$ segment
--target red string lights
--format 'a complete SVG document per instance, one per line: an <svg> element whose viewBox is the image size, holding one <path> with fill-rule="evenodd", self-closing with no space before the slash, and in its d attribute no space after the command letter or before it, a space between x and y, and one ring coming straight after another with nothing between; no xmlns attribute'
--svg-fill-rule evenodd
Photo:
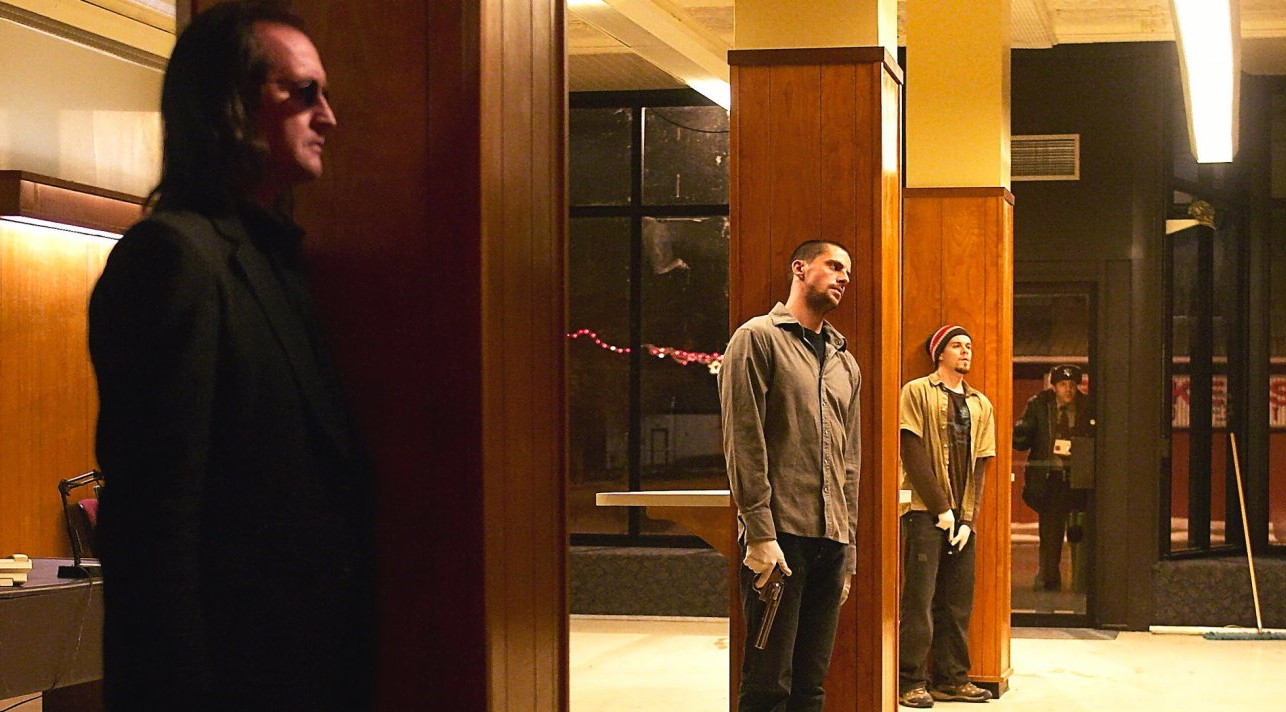
<svg viewBox="0 0 1286 712"><path fill-rule="evenodd" d="M650 344L641 344L642 348L646 349L650 355L660 359L668 358L674 362L685 366L694 363L705 365L712 374L718 374L721 363L722 354L687 351L670 347L660 347ZM597 333L589 329L582 328L567 334L567 338L575 340L583 337L587 338L600 348L618 354L631 354L631 348L612 345L601 339Z"/></svg>

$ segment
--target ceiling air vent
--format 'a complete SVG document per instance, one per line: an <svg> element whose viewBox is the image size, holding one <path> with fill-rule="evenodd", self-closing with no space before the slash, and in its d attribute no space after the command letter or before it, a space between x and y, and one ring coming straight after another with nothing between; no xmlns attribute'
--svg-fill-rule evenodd
<svg viewBox="0 0 1286 712"><path fill-rule="evenodd" d="M1011 180L1018 181L1079 180L1079 134L1063 134L1061 135L1020 135L1011 137Z"/></svg>

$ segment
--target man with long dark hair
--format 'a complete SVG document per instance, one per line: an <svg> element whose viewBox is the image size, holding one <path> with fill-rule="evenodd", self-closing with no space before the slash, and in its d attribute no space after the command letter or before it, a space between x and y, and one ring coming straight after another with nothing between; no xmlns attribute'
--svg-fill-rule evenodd
<svg viewBox="0 0 1286 712"><path fill-rule="evenodd" d="M112 710L356 710L370 707L373 637L370 474L306 289L299 259L302 231L283 211L293 187L321 175L323 145L336 124L321 60L298 18L276 3L222 3L195 17L178 39L163 84L164 147L161 180L149 200L152 214L129 231L113 250L91 300L89 342L101 397L96 452L105 477L99 531L105 580L104 687Z"/></svg>

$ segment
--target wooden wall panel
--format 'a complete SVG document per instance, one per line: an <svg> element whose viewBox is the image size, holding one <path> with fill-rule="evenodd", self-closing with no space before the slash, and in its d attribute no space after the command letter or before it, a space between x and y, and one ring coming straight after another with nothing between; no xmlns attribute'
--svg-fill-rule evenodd
<svg viewBox="0 0 1286 712"><path fill-rule="evenodd" d="M768 204L770 208L770 248L787 256L794 246L803 240L820 237L822 208L820 201L822 179L820 122L824 111L820 105L820 69L813 66L785 66L766 69L774 102L767 116L772 138L772 169L768 175L772 192ZM782 266L783 274L789 274L788 263L779 259L774 262Z"/></svg>
<svg viewBox="0 0 1286 712"><path fill-rule="evenodd" d="M850 335L850 346L863 368L863 477L860 489L858 576L843 615L831 680L837 694L827 709L894 709L896 696L897 584L899 579L896 457L897 392L900 385L900 296L902 291L901 244L901 176L898 162L885 160L890 150L900 152L900 81L876 64L859 73L856 110L858 132L854 182L860 220L853 249L855 265L864 265L854 286L851 321L839 327Z"/></svg>
<svg viewBox="0 0 1286 712"><path fill-rule="evenodd" d="M859 625L868 631L859 635L857 677L859 709L896 709L897 677L898 583L901 577L897 496L898 478L897 418L899 389L903 376L898 346L902 340L901 322L904 273L902 259L903 225L902 200L902 81L886 71L879 76L882 97L877 111L881 117L881 154L875 164L882 179L872 187L874 203L879 204L879 286L872 289L873 301L878 294L877 318L865 332L871 353L860 352L868 364L866 392L875 414L864 437L879 444L865 470L865 494L873 506L865 515L870 521L862 529L879 546L865 547L859 556L859 578L870 588L858 594Z"/></svg>
<svg viewBox="0 0 1286 712"><path fill-rule="evenodd" d="M834 239L849 246L855 269L848 297L828 318L846 337L863 370L863 479L860 490L858 578L842 615L827 688L826 710L894 709L896 696L897 536L896 503L896 398L899 385L900 204L900 75L882 50L855 49L730 52L733 79L732 162L731 328L787 297L789 256L796 244L808 239ZM732 613L732 684L735 692L745 628L736 605Z"/></svg>
<svg viewBox="0 0 1286 712"><path fill-rule="evenodd" d="M309 227L308 252L319 302L334 340L377 466L381 607L380 708L543 711L567 708L566 532L564 523L563 410L564 90L561 1L400 2L395 13L378 4L302 0L293 4L306 18L330 75L340 125L327 143L327 174L297 195L297 217Z"/></svg>
<svg viewBox="0 0 1286 712"><path fill-rule="evenodd" d="M943 323L943 261L940 257L943 250L942 210L940 202L935 200L916 200L911 197L912 189L908 189L903 203L905 226L903 253L902 348L902 370L904 382L925 375L933 370L932 364L926 354L925 342L931 333Z"/></svg>
<svg viewBox="0 0 1286 712"><path fill-rule="evenodd" d="M907 290L903 308L903 370L908 380L934 370L923 344L929 335L944 323L957 323L969 329L975 346L975 367L966 380L989 397L995 408L997 456L989 469L983 507L976 524L978 553L974 611L970 629L971 677L1004 690L1010 675L1010 474L1012 467L1012 319L1013 301L1012 196L1004 189L908 189L904 200L906 221L903 260Z"/></svg>
<svg viewBox="0 0 1286 712"><path fill-rule="evenodd" d="M878 122L873 118L871 96L879 96L873 88L870 74L850 65L825 65L817 68L817 100L822 106L851 107L847 112L817 112L820 149L816 195L818 218L817 236L859 236L867 226L859 224L861 207L869 216L872 206L865 202L871 198L870 186L878 181L870 171L869 151L858 150L867 144L865 133ZM870 251L849 255L853 260L871 261ZM855 252L868 246L860 241L848 245Z"/></svg>
<svg viewBox="0 0 1286 712"><path fill-rule="evenodd" d="M93 434L98 404L87 348L87 299L114 241L57 230L0 222L0 494L0 557L16 553L47 557L71 555L57 489L58 480L86 472L94 467ZM73 500L92 495L84 488L72 494Z"/></svg>
<svg viewBox="0 0 1286 712"><path fill-rule="evenodd" d="M761 304L773 304L781 288L774 285L774 277L781 284L788 284L789 268L774 268L770 253L771 219L771 203L764 200L737 200L735 195L763 196L771 193L772 160L770 124L762 116L771 109L774 97L765 70L733 66L731 83L734 107L755 107L747 113L739 108L730 112L730 196L730 223L736 232L729 245L729 291L731 328L735 328L759 312Z"/></svg>
<svg viewBox="0 0 1286 712"><path fill-rule="evenodd" d="M563 379L549 376L552 368L561 376L563 365L563 147L564 97L561 64L561 4L506 1L484 15L482 135L484 187L491 175L499 177L496 194L483 194L483 312L489 316L483 335L484 471L496 476L487 492L484 512L489 536L505 555L487 557L500 565L488 565L488 642L492 660L490 709L540 711L565 706L567 635L558 633L566 620L563 567L550 565L549 553L562 560L568 547L563 524ZM514 62L512 58L541 57L545 62Z"/></svg>

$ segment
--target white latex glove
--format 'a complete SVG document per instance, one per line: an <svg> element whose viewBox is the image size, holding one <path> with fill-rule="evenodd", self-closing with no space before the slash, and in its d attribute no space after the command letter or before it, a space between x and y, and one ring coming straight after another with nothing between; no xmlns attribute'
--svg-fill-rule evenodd
<svg viewBox="0 0 1286 712"><path fill-rule="evenodd" d="M775 565L781 568L784 575L791 576L791 571L786 562L785 556L776 539L748 544L743 564L757 574L756 586L763 586Z"/></svg>
<svg viewBox="0 0 1286 712"><path fill-rule="evenodd" d="M852 576L846 576L844 582L840 604L842 606L846 601L850 592L852 580Z"/></svg>
<svg viewBox="0 0 1286 712"><path fill-rule="evenodd" d="M949 539L949 544L955 547L957 551L962 551L968 542L971 532L970 526L966 524L960 524L955 535Z"/></svg>
<svg viewBox="0 0 1286 712"><path fill-rule="evenodd" d="M955 522L954 512L950 509L949 509L938 515L935 527L941 529L949 534L952 532Z"/></svg>

